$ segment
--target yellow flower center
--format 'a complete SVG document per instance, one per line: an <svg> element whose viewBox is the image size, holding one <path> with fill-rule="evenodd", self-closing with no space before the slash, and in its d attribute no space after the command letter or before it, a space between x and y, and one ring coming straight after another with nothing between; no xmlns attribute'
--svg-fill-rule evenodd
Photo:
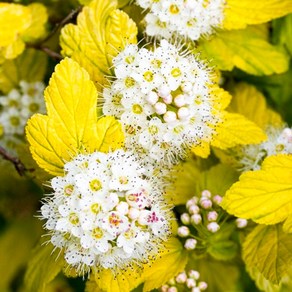
<svg viewBox="0 0 292 292"><path fill-rule="evenodd" d="M100 205L97 203L93 203L95 204L92 204L90 208L92 212L92 213L97 214L99 213L100 209Z"/></svg>
<svg viewBox="0 0 292 292"><path fill-rule="evenodd" d="M156 68L160 68L162 63L162 61L158 59L155 59L151 61L151 64Z"/></svg>
<svg viewBox="0 0 292 292"><path fill-rule="evenodd" d="M135 85L135 80L131 77L127 77L125 80L125 85L128 89L129 88Z"/></svg>
<svg viewBox="0 0 292 292"><path fill-rule="evenodd" d="M146 71L143 75L144 79L148 82L152 82L154 78L154 76L153 72L149 71Z"/></svg>
<svg viewBox="0 0 292 292"><path fill-rule="evenodd" d="M10 117L10 122L12 126L18 126L20 123L20 119L18 117L14 116L12 117Z"/></svg>
<svg viewBox="0 0 292 292"><path fill-rule="evenodd" d="M74 189L74 186L72 185L67 185L66 187L65 185L64 191L65 195L70 196L72 193Z"/></svg>
<svg viewBox="0 0 292 292"><path fill-rule="evenodd" d="M158 133L159 131L157 126L153 125L149 127L148 130L150 134L154 135Z"/></svg>
<svg viewBox="0 0 292 292"><path fill-rule="evenodd" d="M285 147L283 144L277 144L276 147L276 151L279 152L283 151Z"/></svg>
<svg viewBox="0 0 292 292"><path fill-rule="evenodd" d="M178 14L179 13L179 9L177 5L173 4L171 6L170 4L169 10L171 14Z"/></svg>
<svg viewBox="0 0 292 292"><path fill-rule="evenodd" d="M141 114L143 111L142 107L138 104L134 104L132 108L132 111L136 114Z"/></svg>
<svg viewBox="0 0 292 292"><path fill-rule="evenodd" d="M113 215L112 213L109 217L109 222L111 225L118 226L122 221L119 216L113 213Z"/></svg>
<svg viewBox="0 0 292 292"><path fill-rule="evenodd" d="M77 225L79 223L79 219L77 215L75 213L71 213L69 216L69 222L74 225Z"/></svg>
<svg viewBox="0 0 292 292"><path fill-rule="evenodd" d="M103 232L99 227L97 227L93 229L92 232L92 236L97 239L98 239L102 238L104 233Z"/></svg>
<svg viewBox="0 0 292 292"><path fill-rule="evenodd" d="M19 105L18 101L14 100L10 100L9 102L9 106L12 107L17 107Z"/></svg>
<svg viewBox="0 0 292 292"><path fill-rule="evenodd" d="M133 63L135 59L135 57L133 56L128 56L125 58L125 62L129 64Z"/></svg>
<svg viewBox="0 0 292 292"><path fill-rule="evenodd" d="M91 181L90 184L90 189L93 191L99 191L102 187L102 183L99 181L101 180L95 179Z"/></svg>
<svg viewBox="0 0 292 292"><path fill-rule="evenodd" d="M126 176L122 176L118 178L120 179L119 180L120 184L123 184L124 185L128 183L128 178Z"/></svg>
<svg viewBox="0 0 292 292"><path fill-rule="evenodd" d="M179 68L175 68L171 70L171 75L174 77L179 77L181 74L181 70Z"/></svg>
<svg viewBox="0 0 292 292"><path fill-rule="evenodd" d="M36 103L31 103L29 106L29 110L32 112L37 112L39 109L39 105Z"/></svg>
<svg viewBox="0 0 292 292"><path fill-rule="evenodd" d="M123 96L120 94L115 94L112 99L112 103L115 105L120 105L121 100Z"/></svg>

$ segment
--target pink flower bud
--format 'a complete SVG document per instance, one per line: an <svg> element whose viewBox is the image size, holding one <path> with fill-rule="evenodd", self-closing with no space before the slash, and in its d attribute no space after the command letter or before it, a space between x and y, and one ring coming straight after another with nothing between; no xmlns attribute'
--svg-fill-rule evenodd
<svg viewBox="0 0 292 292"><path fill-rule="evenodd" d="M220 205L222 201L222 197L218 195L215 195L213 198L213 202L218 205Z"/></svg>
<svg viewBox="0 0 292 292"><path fill-rule="evenodd" d="M196 205L191 205L188 209L189 213L192 214L198 214L200 212L200 208Z"/></svg>
<svg viewBox="0 0 292 292"><path fill-rule="evenodd" d="M178 236L183 237L187 237L190 233L190 231L188 227L186 226L182 226L178 228Z"/></svg>
<svg viewBox="0 0 292 292"><path fill-rule="evenodd" d="M164 103L169 104L173 103L172 102L172 95L170 94L164 97L163 98Z"/></svg>
<svg viewBox="0 0 292 292"><path fill-rule="evenodd" d="M208 209L212 207L212 201L208 199L202 198L201 197L200 203L201 207L205 209Z"/></svg>
<svg viewBox="0 0 292 292"><path fill-rule="evenodd" d="M187 279L187 276L185 272L181 272L183 273L178 274L176 278L176 282L179 283L185 283Z"/></svg>
<svg viewBox="0 0 292 292"><path fill-rule="evenodd" d="M204 197L210 199L211 197L212 196L210 191L208 190L203 190L201 194L203 198Z"/></svg>
<svg viewBox="0 0 292 292"><path fill-rule="evenodd" d="M208 221L216 221L218 217L218 213L215 211L210 211L209 213L208 211L207 217Z"/></svg>
<svg viewBox="0 0 292 292"><path fill-rule="evenodd" d="M194 279L197 280L200 278L200 273L198 271L194 270L190 270L188 273L189 277Z"/></svg>
<svg viewBox="0 0 292 292"><path fill-rule="evenodd" d="M171 91L169 87L165 85L163 85L159 88L158 92L159 96L163 97L162 98L167 96L170 95Z"/></svg>
<svg viewBox="0 0 292 292"><path fill-rule="evenodd" d="M190 239L187 239L184 245L185 249L188 250L194 250L196 248L197 240L192 238L188 238Z"/></svg>
<svg viewBox="0 0 292 292"><path fill-rule="evenodd" d="M128 203L124 202L120 202L116 207L116 210L123 215L126 215L128 213L129 207Z"/></svg>
<svg viewBox="0 0 292 292"><path fill-rule="evenodd" d="M188 288L192 288L196 286L196 281L192 278L188 278L186 282L186 284Z"/></svg>
<svg viewBox="0 0 292 292"><path fill-rule="evenodd" d="M179 119L184 120L188 118L190 114L189 111L190 110L186 107L183 107L179 108L179 109L177 113Z"/></svg>
<svg viewBox="0 0 292 292"><path fill-rule="evenodd" d="M188 209L191 205L196 204L197 204L198 200L198 198L196 197L195 197L191 198L191 199L187 201L186 206Z"/></svg>
<svg viewBox="0 0 292 292"><path fill-rule="evenodd" d="M129 210L128 217L133 220L137 219L139 217L140 213L140 212L139 210L134 208L130 208Z"/></svg>
<svg viewBox="0 0 292 292"><path fill-rule="evenodd" d="M201 282L198 283L198 288L201 290L206 290L208 286L206 282L201 281Z"/></svg>
<svg viewBox="0 0 292 292"><path fill-rule="evenodd" d="M168 288L167 292L177 292L178 291L176 287L175 286L171 286L173 287Z"/></svg>

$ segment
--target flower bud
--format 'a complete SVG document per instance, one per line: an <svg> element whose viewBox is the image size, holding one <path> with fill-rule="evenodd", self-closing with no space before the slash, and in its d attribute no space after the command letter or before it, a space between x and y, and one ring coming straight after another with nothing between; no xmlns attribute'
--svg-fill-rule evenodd
<svg viewBox="0 0 292 292"><path fill-rule="evenodd" d="M192 288L196 286L196 282L193 278L189 278L186 280L186 284L188 288Z"/></svg>
<svg viewBox="0 0 292 292"><path fill-rule="evenodd" d="M188 227L186 226L182 226L178 228L178 236L183 237L187 237L190 233L190 231Z"/></svg>
<svg viewBox="0 0 292 292"><path fill-rule="evenodd" d="M176 278L176 282L179 283L185 283L187 279L187 276L185 272L181 272L183 273L178 274Z"/></svg>
<svg viewBox="0 0 292 292"><path fill-rule="evenodd" d="M205 209L208 209L212 207L212 201L209 199L207 199L203 197L202 199L201 197L200 203L201 207Z"/></svg>
<svg viewBox="0 0 292 292"><path fill-rule="evenodd" d="M171 104L172 102L172 95L170 94L164 97L163 98L164 103L167 104Z"/></svg>
<svg viewBox="0 0 292 292"><path fill-rule="evenodd" d="M161 288L161 292L167 292L169 287L168 285L163 285Z"/></svg>
<svg viewBox="0 0 292 292"><path fill-rule="evenodd" d="M208 224L207 227L208 230L213 233L216 233L220 228L219 224L215 222L212 222Z"/></svg>
<svg viewBox="0 0 292 292"><path fill-rule="evenodd" d="M164 114L163 118L165 122L170 123L176 121L177 119L176 113L172 111L168 111Z"/></svg>
<svg viewBox="0 0 292 292"><path fill-rule="evenodd" d="M236 222L236 226L239 228L243 228L247 226L248 221L246 219L240 218L238 218L234 221Z"/></svg>
<svg viewBox="0 0 292 292"><path fill-rule="evenodd" d="M167 110L166 104L165 104L161 102L157 102L154 106L156 113L160 115L161 114L165 114Z"/></svg>
<svg viewBox="0 0 292 292"><path fill-rule="evenodd" d="M191 291L192 292L201 292L200 288L198 287L193 287Z"/></svg>
<svg viewBox="0 0 292 292"><path fill-rule="evenodd" d="M210 211L209 213L208 211L207 217L208 221L216 221L218 217L218 213L215 211Z"/></svg>
<svg viewBox="0 0 292 292"><path fill-rule="evenodd" d="M159 97L156 92L152 91L148 94L148 95L146 99L147 100L149 104L153 105L157 103L159 99Z"/></svg>
<svg viewBox="0 0 292 292"><path fill-rule="evenodd" d="M195 214L191 216L191 222L193 225L197 225L201 223L202 222L202 218L200 214Z"/></svg>
<svg viewBox="0 0 292 292"><path fill-rule="evenodd" d="M210 191L208 190L203 190L201 194L202 196L202 197L210 199L211 197L212 196Z"/></svg>
<svg viewBox="0 0 292 292"><path fill-rule="evenodd" d="M197 204L198 200L198 198L196 197L192 197L191 199L187 201L186 206L188 208L192 205Z"/></svg>
<svg viewBox="0 0 292 292"><path fill-rule="evenodd" d="M178 290L175 286L171 286L173 287L168 288L167 292L177 292Z"/></svg>
<svg viewBox="0 0 292 292"><path fill-rule="evenodd" d="M128 213L129 207L128 203L124 202L120 202L116 207L116 210L123 215L126 215Z"/></svg>
<svg viewBox="0 0 292 292"><path fill-rule="evenodd" d="M182 82L181 88L183 91L184 92L188 93L192 90L192 86L191 82L184 82L183 84ZM195 2L191 0L188 0L188 4L186 5L190 5L194 4L195 7Z"/></svg>
<svg viewBox="0 0 292 292"><path fill-rule="evenodd" d="M200 278L200 273L198 271L194 270L190 270L188 273L188 275L189 277L194 279L197 280Z"/></svg>
<svg viewBox="0 0 292 292"><path fill-rule="evenodd" d="M184 245L185 249L188 250L194 250L196 246L197 242L197 240L192 238L188 238L190 239L187 239Z"/></svg>
<svg viewBox="0 0 292 292"><path fill-rule="evenodd" d="M201 290L206 290L208 286L209 285L205 282L202 281L198 283L198 288Z"/></svg>
<svg viewBox="0 0 292 292"><path fill-rule="evenodd" d="M179 109L177 113L179 119L184 120L189 117L190 113L189 114L189 109L186 107L183 107L179 108Z"/></svg>
<svg viewBox="0 0 292 292"><path fill-rule="evenodd" d="M130 208L129 210L128 217L133 220L137 219L139 217L140 213L140 212L139 210L134 208Z"/></svg>
<svg viewBox="0 0 292 292"><path fill-rule="evenodd" d="M174 100L174 102L177 107L181 107L185 105L185 99L183 95L181 94L177 96L176 96Z"/></svg>
<svg viewBox="0 0 292 292"><path fill-rule="evenodd" d="M163 85L159 88L158 92L159 96L163 97L162 98L167 96L170 95L171 91L169 87L165 85Z"/></svg>
<svg viewBox="0 0 292 292"><path fill-rule="evenodd" d="M181 222L185 225L191 224L190 223L190 217L188 213L184 213L180 216Z"/></svg>
<svg viewBox="0 0 292 292"><path fill-rule="evenodd" d="M188 210L189 210L189 213L192 214L198 214L200 212L200 208L196 205L191 205Z"/></svg>
<svg viewBox="0 0 292 292"><path fill-rule="evenodd" d="M213 198L213 202L218 205L220 205L222 201L222 197L218 195L215 195Z"/></svg>

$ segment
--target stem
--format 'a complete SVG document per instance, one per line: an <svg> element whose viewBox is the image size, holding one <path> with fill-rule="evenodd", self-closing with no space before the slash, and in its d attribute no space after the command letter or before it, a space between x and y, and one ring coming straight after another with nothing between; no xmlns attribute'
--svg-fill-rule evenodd
<svg viewBox="0 0 292 292"><path fill-rule="evenodd" d="M19 174L20 176L24 176L27 171L31 172L35 170L33 169L27 169L24 165L20 160L18 157L14 157L9 154L4 148L0 146L0 154L4 160L10 161L14 166L16 170Z"/></svg>

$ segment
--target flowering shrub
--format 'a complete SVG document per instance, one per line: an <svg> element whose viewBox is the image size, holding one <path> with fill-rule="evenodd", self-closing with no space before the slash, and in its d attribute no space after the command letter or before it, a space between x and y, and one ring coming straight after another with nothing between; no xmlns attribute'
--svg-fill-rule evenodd
<svg viewBox="0 0 292 292"><path fill-rule="evenodd" d="M291 110L292 2L288 0L118 0L54 0L36 1L19 0L0 3L0 190L0 246L4 252L0 257L1 291L165 291L290 291L292 286L291 264L292 260L292 149Z"/></svg>

